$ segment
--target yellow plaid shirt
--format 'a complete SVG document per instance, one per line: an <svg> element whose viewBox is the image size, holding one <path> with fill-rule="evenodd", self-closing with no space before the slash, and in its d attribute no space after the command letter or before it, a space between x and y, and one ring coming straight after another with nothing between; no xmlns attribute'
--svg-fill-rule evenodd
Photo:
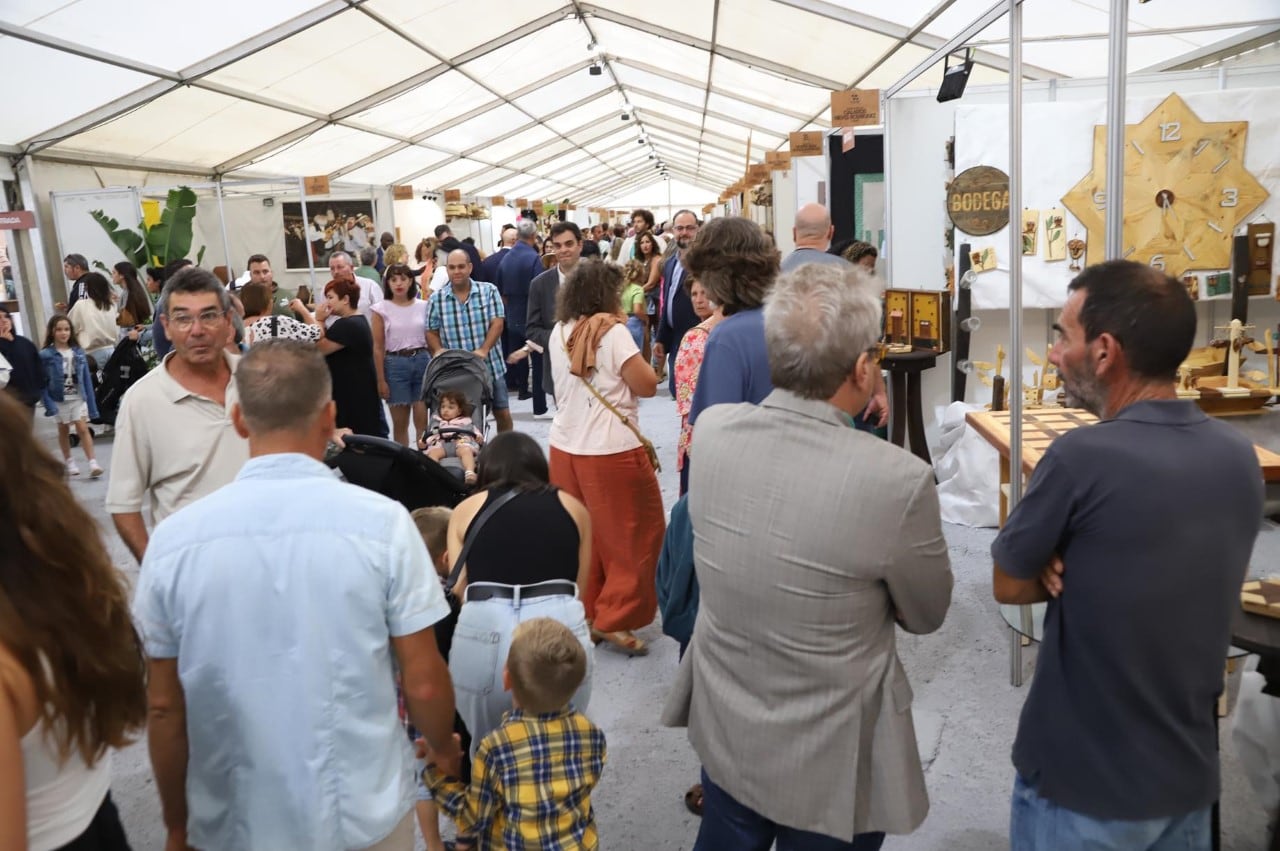
<svg viewBox="0 0 1280 851"><path fill-rule="evenodd" d="M428 766L424 778L438 805L455 820L460 835L473 836L478 850L539 851L595 850L600 846L589 794L600 778L606 758L605 734L581 713L567 709L552 713L527 715L517 708L506 714L503 724L480 741L474 760L471 785L440 774L434 765Z"/></svg>

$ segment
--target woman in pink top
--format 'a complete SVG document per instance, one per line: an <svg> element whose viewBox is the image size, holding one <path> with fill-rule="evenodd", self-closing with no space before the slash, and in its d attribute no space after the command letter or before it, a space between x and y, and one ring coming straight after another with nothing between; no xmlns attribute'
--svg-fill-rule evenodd
<svg viewBox="0 0 1280 851"><path fill-rule="evenodd" d="M427 409L421 391L424 373L430 358L425 339L426 302L418 298L418 287L407 265L398 264L388 267L384 280L384 300L372 306L370 317L374 348L374 360L380 397L388 402L391 411L394 439L403 445L410 446L409 427L411 409L416 433L424 431L427 425Z"/></svg>
<svg viewBox="0 0 1280 851"><path fill-rule="evenodd" d="M681 342L674 364L677 412L681 418L681 428L677 449L677 468L680 473L680 495L686 494L688 479L685 462L692 436L692 428L688 419L709 333L724 316L719 307L713 309L701 284L695 280L690 289L690 296L694 312L703 321L686 333Z"/></svg>

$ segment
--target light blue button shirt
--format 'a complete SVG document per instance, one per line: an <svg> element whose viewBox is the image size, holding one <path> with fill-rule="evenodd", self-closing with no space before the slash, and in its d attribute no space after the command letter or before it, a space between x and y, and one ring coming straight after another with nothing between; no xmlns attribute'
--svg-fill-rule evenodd
<svg viewBox="0 0 1280 851"><path fill-rule="evenodd" d="M427 629L450 613L423 543L406 509L383 496L338 480L325 465L300 454L276 454L250 459L234 482L166 518L157 527L145 552L133 612L151 658L176 658L186 702L189 755L187 786L189 843L205 850L270 851L301 848L325 851L368 847L386 837L414 805L412 750L398 718L390 639Z"/></svg>

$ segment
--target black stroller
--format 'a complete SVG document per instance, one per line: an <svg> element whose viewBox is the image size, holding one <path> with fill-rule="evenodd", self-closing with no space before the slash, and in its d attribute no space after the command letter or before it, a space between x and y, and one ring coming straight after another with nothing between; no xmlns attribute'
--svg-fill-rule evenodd
<svg viewBox="0 0 1280 851"><path fill-rule="evenodd" d="M435 421L439 407L439 397L444 391L453 390L463 393L472 407L472 420L487 440L490 414L493 400L492 381L488 366L484 360L469 351L458 349L449 349L438 353L429 363L423 378L422 397L430 413L429 421ZM461 462L450 453L439 463L460 479L463 475ZM456 432L456 429L443 429L442 434ZM421 438L426 439L428 433L424 433Z"/></svg>
<svg viewBox="0 0 1280 851"><path fill-rule="evenodd" d="M410 511L423 507L440 506L452 508L468 496L470 491L458 478L418 451L384 438L361 435L347 435L344 440L344 450L328 462L329 466L340 470L347 481L394 499Z"/></svg>

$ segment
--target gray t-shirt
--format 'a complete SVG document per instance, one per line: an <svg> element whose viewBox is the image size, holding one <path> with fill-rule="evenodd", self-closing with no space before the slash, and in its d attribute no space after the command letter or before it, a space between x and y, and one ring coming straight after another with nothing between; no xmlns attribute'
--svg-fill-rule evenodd
<svg viewBox="0 0 1280 851"><path fill-rule="evenodd" d="M851 265L841 257L811 248L802 248L796 249L781 261L781 272L788 273L802 265L809 263L843 266Z"/></svg>
<svg viewBox="0 0 1280 851"><path fill-rule="evenodd" d="M1263 484L1255 451L1239 431L1209 418L1188 400L1134 402L1111 420L1069 432L1052 443L1035 470L1025 496L991 546L993 559L1007 575L1034 579L1056 551L1064 559L1063 594L1048 603L1043 642L1013 749L1013 764L1026 782L1054 804L1095 818L1137 820L1183 815L1210 805L1218 797L1219 771L1214 713L1235 610L1262 516Z"/></svg>

